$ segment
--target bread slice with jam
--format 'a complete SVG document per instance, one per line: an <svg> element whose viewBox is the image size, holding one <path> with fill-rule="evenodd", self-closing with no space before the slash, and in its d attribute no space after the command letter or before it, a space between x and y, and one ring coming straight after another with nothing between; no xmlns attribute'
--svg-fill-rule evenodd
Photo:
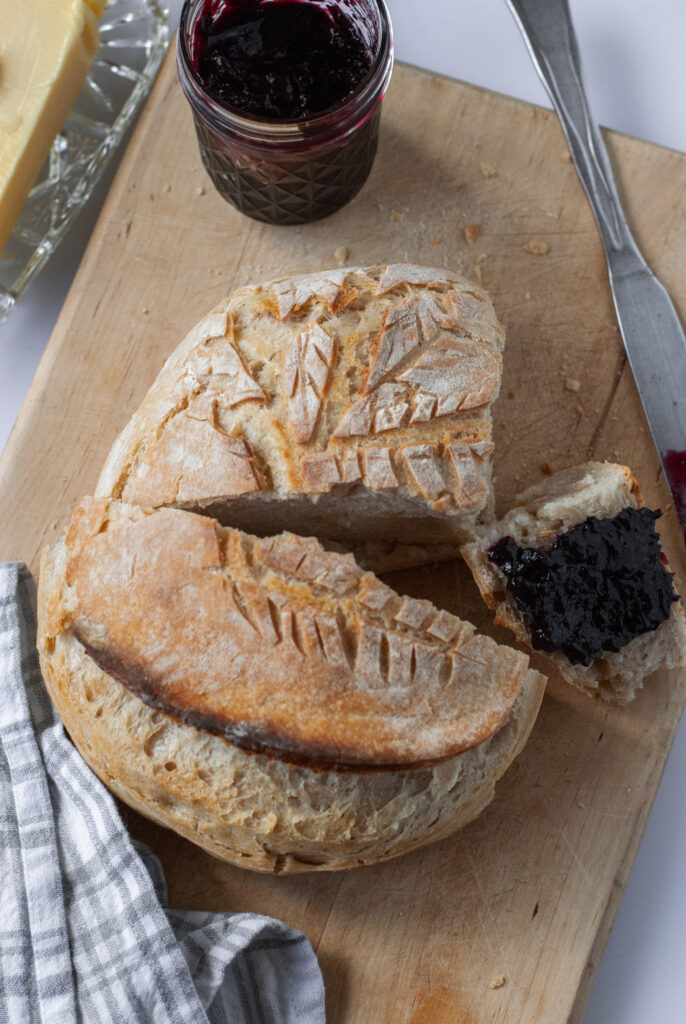
<svg viewBox="0 0 686 1024"><path fill-rule="evenodd" d="M584 690L621 705L632 699L647 677L659 668L675 668L686 664L686 620L654 526L659 514L646 509L637 483L628 467L607 463L591 462L560 472L523 492L503 518L476 529L473 540L461 549L486 602L496 613L496 622L509 628L522 644L547 656L565 679Z"/></svg>

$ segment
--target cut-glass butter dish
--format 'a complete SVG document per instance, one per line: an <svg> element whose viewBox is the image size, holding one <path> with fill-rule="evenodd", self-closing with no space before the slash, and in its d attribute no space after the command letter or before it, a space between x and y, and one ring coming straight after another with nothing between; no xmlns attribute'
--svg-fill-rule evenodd
<svg viewBox="0 0 686 1024"><path fill-rule="evenodd" d="M0 322L4 319L55 251L75 218L86 202L148 93L169 42L169 13L159 0L109 0L99 24L100 44L83 87L53 143L47 159L0 256Z"/></svg>

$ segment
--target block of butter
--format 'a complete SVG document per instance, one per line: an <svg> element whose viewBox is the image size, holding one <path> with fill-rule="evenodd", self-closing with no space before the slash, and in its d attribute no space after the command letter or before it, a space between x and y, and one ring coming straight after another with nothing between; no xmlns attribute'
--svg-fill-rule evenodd
<svg viewBox="0 0 686 1024"><path fill-rule="evenodd" d="M82 88L99 44L97 19L103 12L106 0L0 0L0 171L0 252L2 251L56 136Z"/></svg>

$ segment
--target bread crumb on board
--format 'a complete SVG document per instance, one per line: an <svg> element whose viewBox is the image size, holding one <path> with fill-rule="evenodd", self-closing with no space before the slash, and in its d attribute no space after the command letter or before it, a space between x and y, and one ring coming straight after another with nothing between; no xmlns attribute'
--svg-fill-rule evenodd
<svg viewBox="0 0 686 1024"><path fill-rule="evenodd" d="M495 167L488 163L481 163L481 172L483 177L487 179L496 175L497 171Z"/></svg>
<svg viewBox="0 0 686 1024"><path fill-rule="evenodd" d="M553 466L550 462L546 460L541 466L541 470L545 475L552 476L555 471Z"/></svg>
<svg viewBox="0 0 686 1024"><path fill-rule="evenodd" d="M506 976L498 976L493 978L489 984L489 989L498 989L502 987L506 984Z"/></svg>
<svg viewBox="0 0 686 1024"><path fill-rule="evenodd" d="M545 241L538 239L533 239L525 244L524 248L526 252L536 255L543 255L549 253L549 246Z"/></svg>
<svg viewBox="0 0 686 1024"><path fill-rule="evenodd" d="M565 389L570 392L577 392L580 390L581 386L580 382L575 379L567 377L564 383Z"/></svg>
<svg viewBox="0 0 686 1024"><path fill-rule="evenodd" d="M473 244L476 240L479 235L480 231L480 224L470 224L465 227L464 232L466 240L469 244Z"/></svg>
<svg viewBox="0 0 686 1024"><path fill-rule="evenodd" d="M334 252L334 257L336 261L339 265L344 265L349 255L349 251L347 247L342 246L337 248Z"/></svg>
<svg viewBox="0 0 686 1024"><path fill-rule="evenodd" d="M196 194L197 196L201 196L205 195L205 188L202 186L198 186L196 189Z"/></svg>

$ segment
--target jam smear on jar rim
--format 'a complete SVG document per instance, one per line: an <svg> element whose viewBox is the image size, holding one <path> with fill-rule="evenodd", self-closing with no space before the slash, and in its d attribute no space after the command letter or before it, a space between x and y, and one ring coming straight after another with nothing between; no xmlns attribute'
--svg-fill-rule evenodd
<svg viewBox="0 0 686 1024"><path fill-rule="evenodd" d="M192 65L205 91L218 103L238 110L247 116L286 122L312 118L335 106L351 94L369 74L373 64L373 40L369 38L362 19L355 17L355 0L342 4L332 0L205 0L195 26L191 48Z"/></svg>
<svg viewBox="0 0 686 1024"><path fill-rule="evenodd" d="M617 652L637 636L656 629L669 617L672 603L678 600L673 588L673 575L667 572L654 523L661 513L647 508L624 508L616 517L599 519L593 516L557 537L551 548L520 548L511 536L503 537L487 550L488 557L505 575L508 589L530 628L533 648L547 652L562 651L573 664L589 665L606 652Z"/></svg>

